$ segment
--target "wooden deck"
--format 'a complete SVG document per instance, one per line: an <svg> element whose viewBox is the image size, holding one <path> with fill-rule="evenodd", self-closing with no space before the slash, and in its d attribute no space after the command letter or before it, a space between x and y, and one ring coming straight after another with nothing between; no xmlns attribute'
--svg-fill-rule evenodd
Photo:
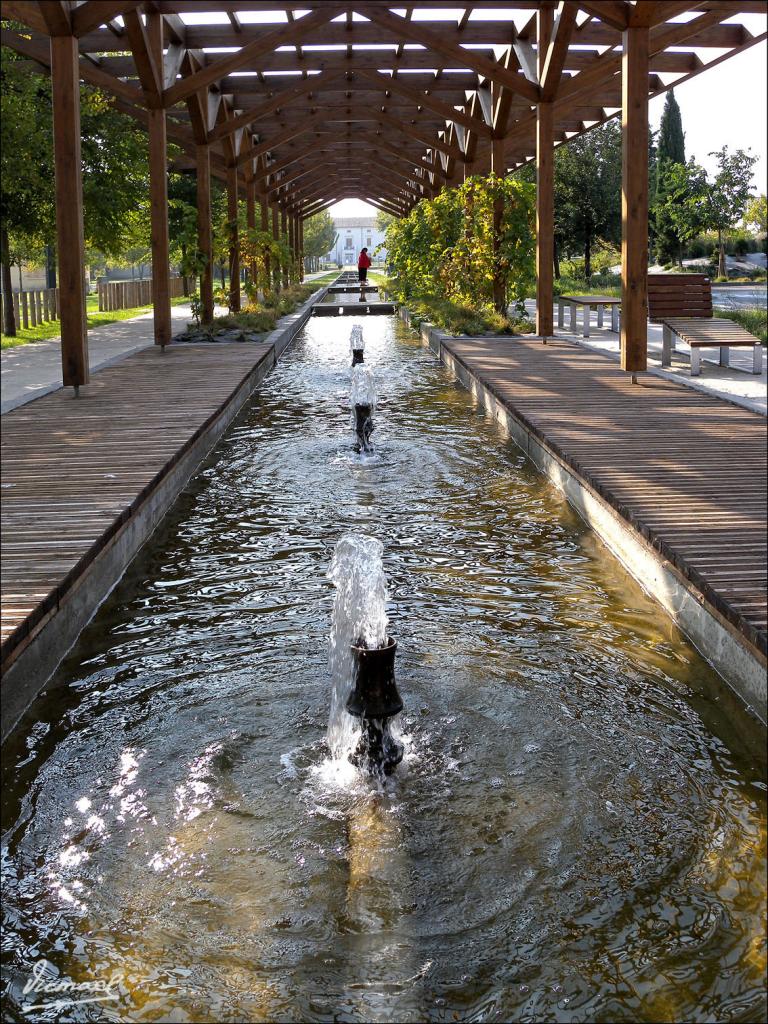
<svg viewBox="0 0 768 1024"><path fill-rule="evenodd" d="M610 360L594 352L562 342L543 343L518 339L443 340L443 346L538 438L640 532L764 656L766 649L767 546L766 541L766 419L758 415L669 380L649 375L637 385Z"/></svg>
<svg viewBox="0 0 768 1024"><path fill-rule="evenodd" d="M170 347L163 356L155 349L145 349L98 373L76 401L69 389L56 392L10 412L2 417L2 659L4 667L76 584L99 553L226 408L232 398L273 351L269 344L213 344Z"/></svg>

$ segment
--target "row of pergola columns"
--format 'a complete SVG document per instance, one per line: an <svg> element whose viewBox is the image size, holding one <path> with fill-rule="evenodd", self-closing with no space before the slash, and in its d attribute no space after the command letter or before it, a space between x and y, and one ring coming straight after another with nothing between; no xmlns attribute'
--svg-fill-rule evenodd
<svg viewBox="0 0 768 1024"><path fill-rule="evenodd" d="M89 381L83 215L78 40L73 34L50 36L55 172L57 249L61 311L62 384L78 389ZM168 206L168 168L166 111L146 93L148 116L148 149L150 180L152 295L155 343L163 349L172 338ZM238 215L239 201L244 191L247 228L256 228L256 204L260 204L260 229L285 240L303 277L303 218L279 192L270 204L266 178L246 174L244 190L234 152L227 164L227 205L230 228L229 266L230 284L230 307L237 312L241 307L240 258ZM211 151L208 142L195 146L197 225L197 246L206 263L200 277L201 320L209 324L213 317L213 236L211 216ZM153 13L146 18L147 45L157 68L163 69L162 15ZM267 257L266 276L278 288L289 284L289 266L271 267ZM254 280L256 267L248 268Z"/></svg>
<svg viewBox="0 0 768 1024"><path fill-rule="evenodd" d="M73 35L51 36L58 259L60 280L63 383L76 388L89 381L85 305L82 180L81 176L78 41ZM623 32L622 81L622 293L621 368L634 373L646 369L647 329L648 131L649 26L633 25ZM152 264L152 288L155 342L164 349L171 339L166 113L150 90L144 90L148 112ZM537 195L536 215L537 333L545 339L553 335L554 155L554 101L547 93L537 104L536 149ZM268 185L263 156L248 162L252 172L244 178L247 227L256 228L256 204L260 205L260 228L287 239L293 256L302 267L303 219L276 182ZM202 141L196 148L198 250L206 258L200 286L203 323L213 318L213 259L211 213L211 144ZM231 145L227 157L228 216L231 230L229 269L231 309L240 309L240 262L237 215L242 186L238 171L239 158ZM150 12L146 20L147 47L162 78L163 60L163 16ZM545 80L544 62L553 32L553 10L548 7L539 8L539 80ZM492 138L488 160L490 172L504 174L504 138ZM288 283L288 267L267 267L267 279L278 285Z"/></svg>

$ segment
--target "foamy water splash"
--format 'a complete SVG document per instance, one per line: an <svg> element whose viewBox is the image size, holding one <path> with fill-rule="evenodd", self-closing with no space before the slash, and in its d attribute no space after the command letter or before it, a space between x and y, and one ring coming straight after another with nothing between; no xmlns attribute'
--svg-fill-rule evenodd
<svg viewBox="0 0 768 1024"><path fill-rule="evenodd" d="M328 741L333 758L345 758L354 749L359 733L357 722L346 710L346 702L351 692L354 670L351 645L361 643L370 648L379 648L386 642L388 623L386 611L387 590L382 560L383 544L375 538L361 534L346 534L338 541L327 576L336 586L330 641L330 667L332 691L328 735Z"/></svg>

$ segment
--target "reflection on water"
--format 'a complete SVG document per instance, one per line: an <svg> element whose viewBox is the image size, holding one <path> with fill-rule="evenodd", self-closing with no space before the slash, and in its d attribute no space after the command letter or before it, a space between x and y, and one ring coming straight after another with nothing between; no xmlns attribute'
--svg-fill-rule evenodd
<svg viewBox="0 0 768 1024"><path fill-rule="evenodd" d="M6 1019L89 1021L641 1021L761 1020L764 1003L765 765L758 734L728 726L729 698L702 660L439 366L388 317L366 319L366 356L380 383L376 456L363 462L350 449L348 321L315 319L188 489L151 549L136 562L26 720L7 752L4 806ZM324 741L330 695L327 646L333 590L325 574L336 541L349 530L382 540L405 715L406 759L384 788L329 759ZM24 979L40 957L58 977L83 982L121 972L119 1001L22 1014Z"/></svg>

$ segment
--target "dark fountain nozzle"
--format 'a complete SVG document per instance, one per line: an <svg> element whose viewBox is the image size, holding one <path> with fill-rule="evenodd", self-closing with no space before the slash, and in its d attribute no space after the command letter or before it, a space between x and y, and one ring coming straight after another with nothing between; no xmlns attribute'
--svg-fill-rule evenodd
<svg viewBox="0 0 768 1024"><path fill-rule="evenodd" d="M352 349L352 368L356 365L364 362L364 349Z"/></svg>
<svg viewBox="0 0 768 1024"><path fill-rule="evenodd" d="M357 438L357 450L367 453L373 452L373 448L370 442L370 436L374 429L374 425L371 413L371 405L367 404L357 404L354 406L355 414L355 430Z"/></svg>
<svg viewBox="0 0 768 1024"><path fill-rule="evenodd" d="M395 640L389 637L383 648L371 649L358 645L352 645L354 664L354 687L346 705L347 712L361 719L362 736L352 757L352 761L375 775L390 775L403 758L404 748L390 733L389 720L402 710L403 704L395 682L394 662L397 645Z"/></svg>

